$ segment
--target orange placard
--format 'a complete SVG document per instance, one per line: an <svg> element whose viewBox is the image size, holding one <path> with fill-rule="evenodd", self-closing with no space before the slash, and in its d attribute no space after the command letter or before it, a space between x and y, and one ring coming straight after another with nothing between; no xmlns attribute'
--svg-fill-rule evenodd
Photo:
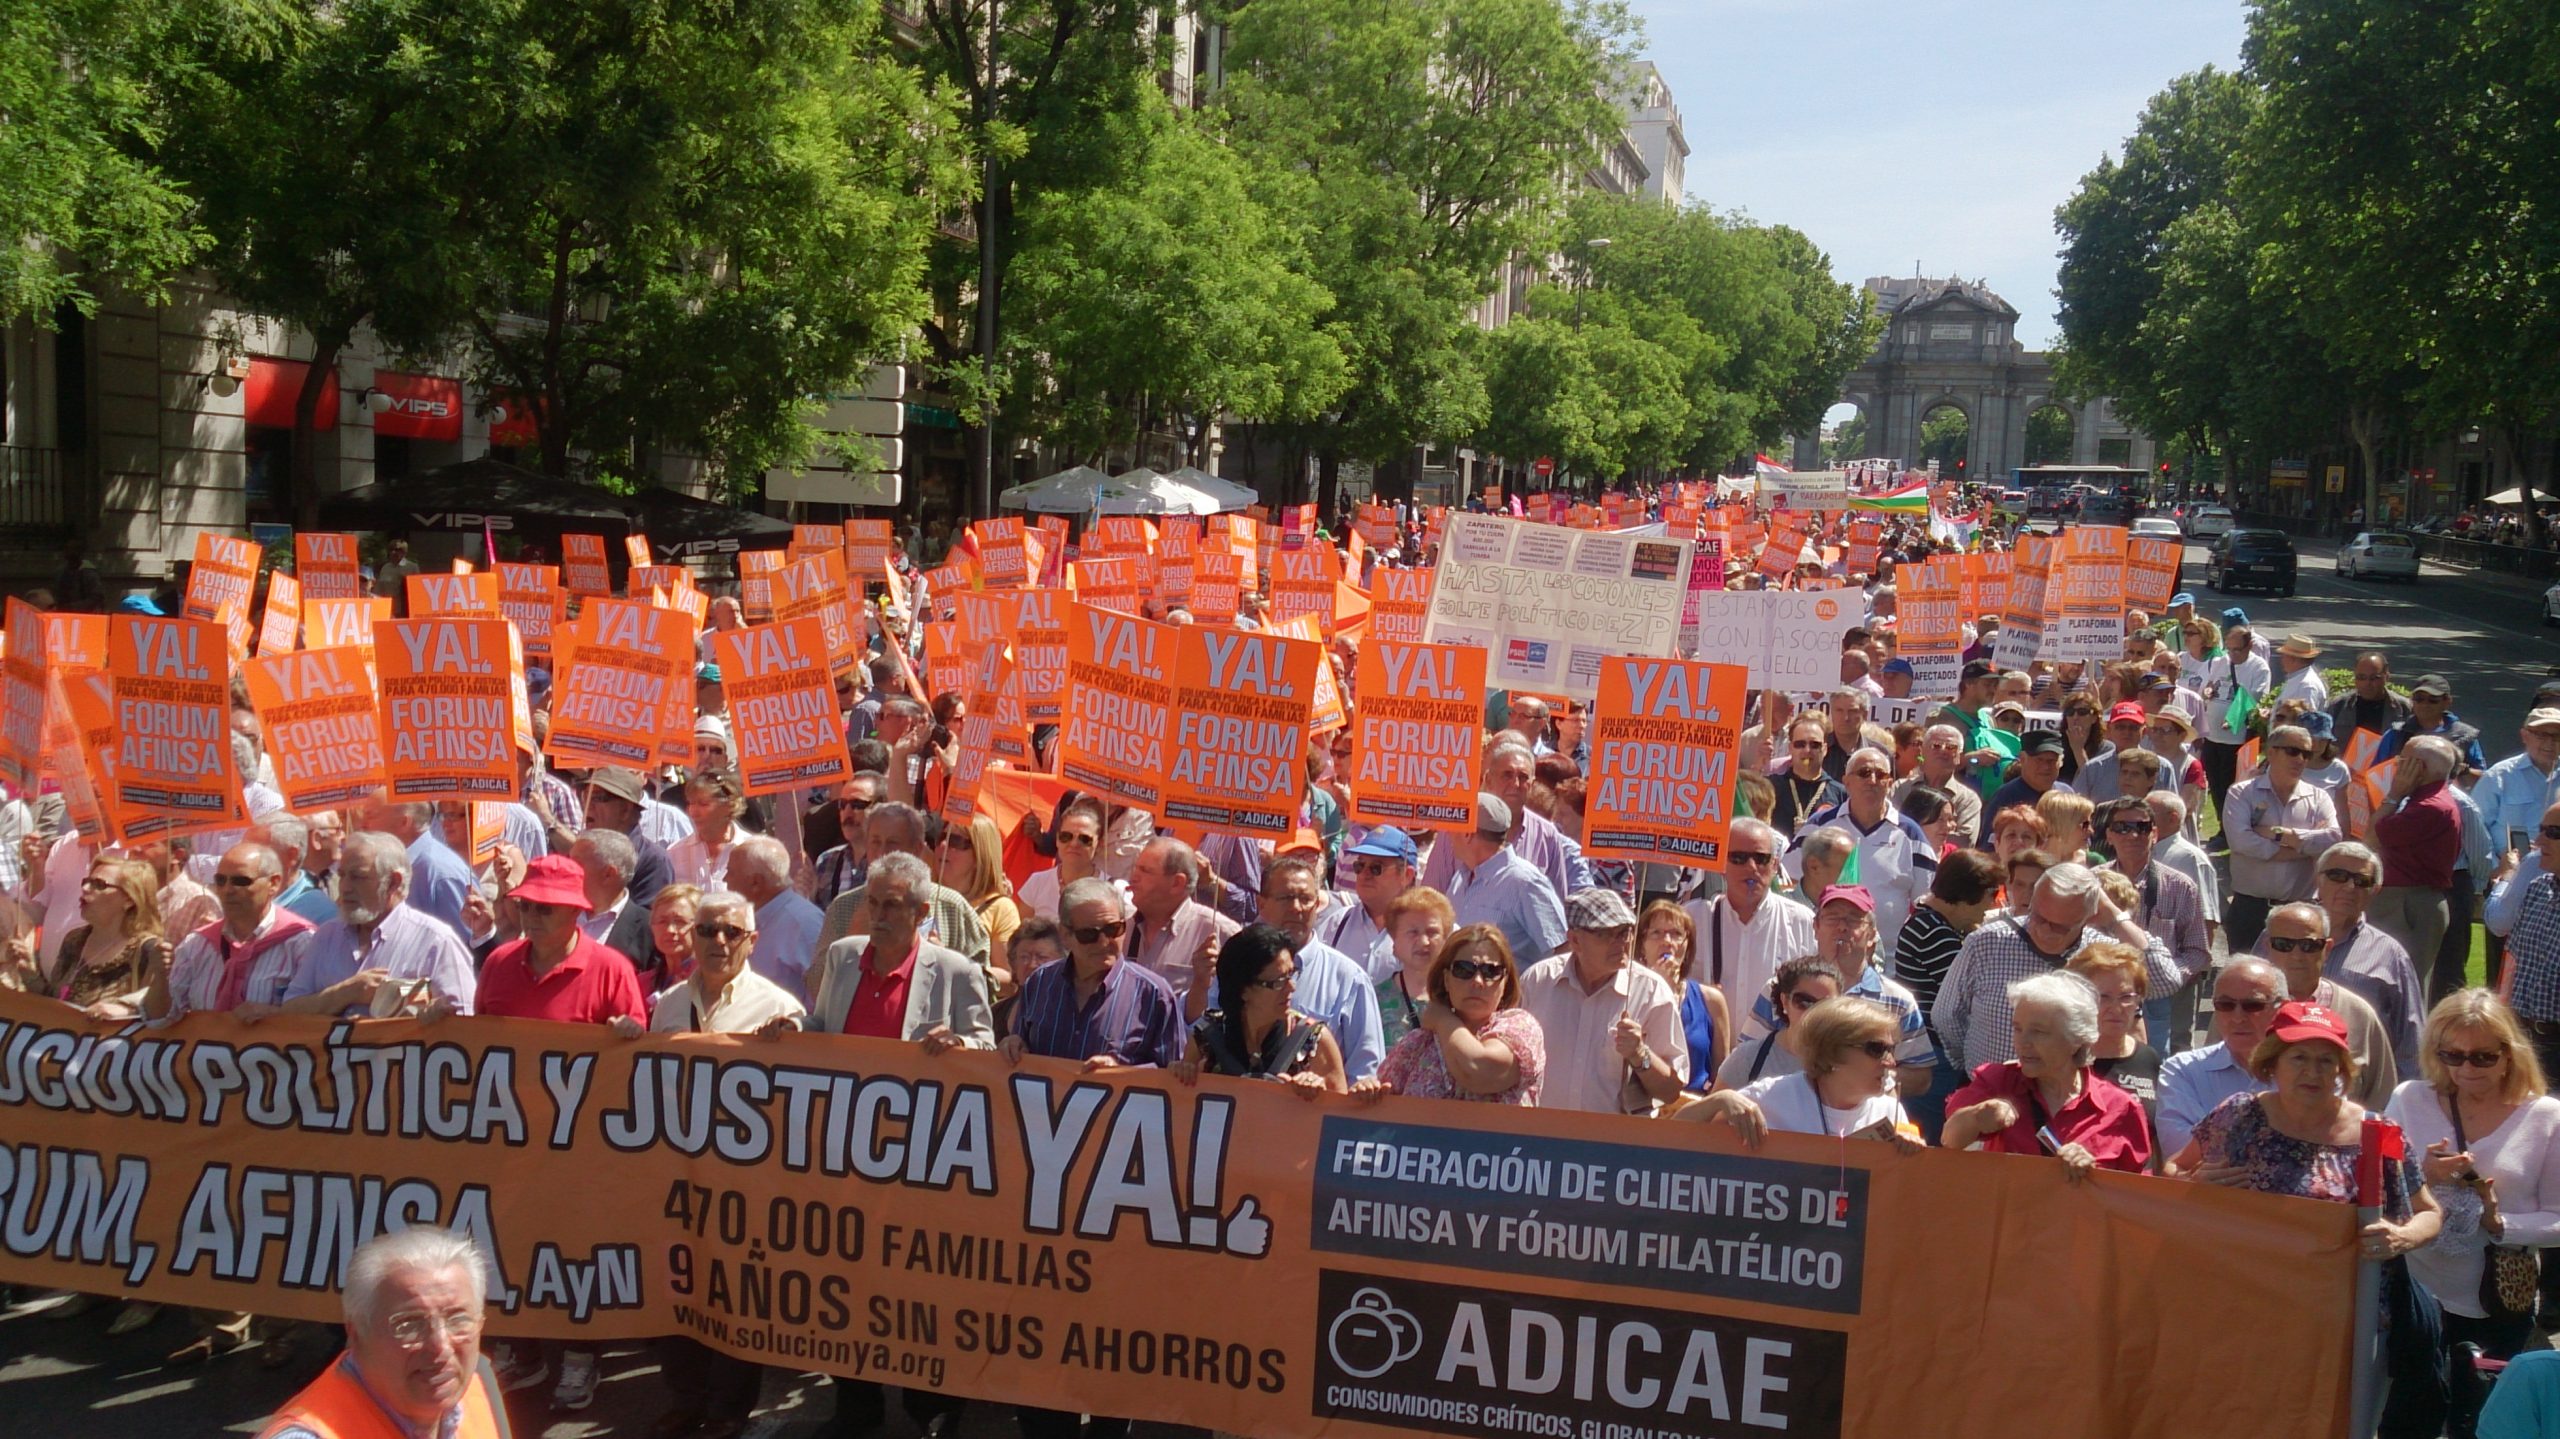
<svg viewBox="0 0 2560 1439"><path fill-rule="evenodd" d="M2054 587L2048 603L2045 642L2040 648L2040 657L2059 663L2110 663L2121 657L2124 634L2127 573L2126 531L2112 526L2077 525L2066 528L2051 566Z"/></svg>
<svg viewBox="0 0 2560 1439"><path fill-rule="evenodd" d="M1330 655L1325 655L1316 668L1310 715L1310 729L1319 732L1340 728L1349 721L1341 690ZM1315 616L1303 614L1269 626L1270 631L1292 638L1318 643L1321 655L1323 639Z"/></svg>
<svg viewBox="0 0 2560 1439"><path fill-rule="evenodd" d="M331 809L369 797L386 783L378 699L370 651L350 645L262 656L246 663L244 674L251 702L260 719L264 746L288 809L301 812Z"/></svg>
<svg viewBox="0 0 2560 1439"><path fill-rule="evenodd" d="M976 813L989 765L999 762L1017 767L1028 764L1029 740L1020 720L1018 704L1008 703L1007 694L1013 687L1013 665L1009 649L999 643L983 649L966 680L967 711L960 730L960 753L942 809L947 822L964 821Z"/></svg>
<svg viewBox="0 0 2560 1439"><path fill-rule="evenodd" d="M304 628L307 647L314 649L353 645L361 649L370 660L374 645L375 624L393 618L394 602L385 596L352 599L305 600Z"/></svg>
<svg viewBox="0 0 2560 1439"><path fill-rule="evenodd" d="M929 593L928 600L932 611L930 618L939 621L948 621L954 617L957 596L973 589L970 570L961 566L947 563L924 573L922 578Z"/></svg>
<svg viewBox="0 0 2560 1439"><path fill-rule="evenodd" d="M624 543L627 562L632 568L648 567L656 561L651 545L644 533L635 532L625 535Z"/></svg>
<svg viewBox="0 0 2560 1439"><path fill-rule="evenodd" d="M554 684L551 726L544 753L572 769L611 765L643 770L679 748L685 762L690 762L696 632L688 614L634 600L602 600L592 603L576 622L559 632L556 647L561 653Z"/></svg>
<svg viewBox="0 0 2560 1439"><path fill-rule="evenodd" d="M297 533L295 537L295 574L305 600L361 598L365 593L357 537L343 533Z"/></svg>
<svg viewBox="0 0 2560 1439"><path fill-rule="evenodd" d="M1426 631L1437 574L1436 569L1380 569L1371 576L1369 630L1371 641L1384 639L1407 643L1420 643Z"/></svg>
<svg viewBox="0 0 2560 1439"><path fill-rule="evenodd" d="M1159 541L1155 525L1144 517L1129 515L1099 516L1087 530L1082 548L1084 558L1101 558L1152 553Z"/></svg>
<svg viewBox="0 0 2560 1439"><path fill-rule="evenodd" d="M970 658L962 647L960 623L929 622L923 626L926 680L929 690L935 694L969 690Z"/></svg>
<svg viewBox="0 0 2560 1439"><path fill-rule="evenodd" d="M1661 862L1721 871L1733 803L1737 741L1745 716L1749 676L1748 666L1672 659L1609 657L1601 661L1589 741L1592 767L1586 794L1584 848L1594 856Z"/></svg>
<svg viewBox="0 0 2560 1439"><path fill-rule="evenodd" d="M1294 549L1284 547L1274 551L1271 568L1270 616L1277 621L1304 614L1317 618L1323 638L1330 638L1334 625L1334 585L1339 576L1335 553L1329 546L1310 544Z"/></svg>
<svg viewBox="0 0 2560 1439"><path fill-rule="evenodd" d="M1194 625L1176 629L1174 731L1159 817L1168 823L1263 837L1288 837L1298 829L1316 668L1322 661L1322 645L1273 634Z"/></svg>
<svg viewBox="0 0 2560 1439"><path fill-rule="evenodd" d="M1882 525L1878 521L1861 519L1849 523L1844 565L1851 575L1874 575L1880 559Z"/></svg>
<svg viewBox="0 0 2560 1439"><path fill-rule="evenodd" d="M1800 563L1804 544L1804 532L1799 520L1792 516L1774 516L1768 528L1768 534L1759 552L1757 568L1760 573L1772 581L1783 579L1795 573Z"/></svg>
<svg viewBox="0 0 2560 1439"><path fill-rule="evenodd" d="M976 522L970 527L984 588L1017 588L1030 581L1030 572L1023 520L1016 517L997 517Z"/></svg>
<svg viewBox="0 0 2560 1439"><path fill-rule="evenodd" d="M746 793L756 794L832 785L851 773L844 727L838 715L823 627L814 616L713 634L713 646L726 689L738 771Z"/></svg>
<svg viewBox="0 0 2560 1439"><path fill-rule="evenodd" d="M884 571L893 561L897 550L892 522L886 520L852 519L842 522L842 548L847 574L866 585L866 593L882 585Z"/></svg>
<svg viewBox="0 0 2560 1439"><path fill-rule="evenodd" d="M1958 556L1940 556L1897 569L1898 655L1911 663L1913 670L1912 694L1919 697L1953 698L1960 678L1963 643L1960 607L1961 561Z"/></svg>
<svg viewBox="0 0 2560 1439"><path fill-rule="evenodd" d="M101 672L66 673L58 669L48 674L44 719L45 757L41 770L43 779L58 787L73 828L92 843L127 843L118 813L105 804L109 768L116 743L111 681Z"/></svg>
<svg viewBox="0 0 2560 1439"><path fill-rule="evenodd" d="M1354 728L1356 769L1352 790L1352 816L1359 823L1460 831L1474 828L1488 653L1480 646L1429 644L1373 638L1359 652L1354 680L1360 703Z"/></svg>
<svg viewBox="0 0 2560 1439"><path fill-rule="evenodd" d="M1161 814L1171 728L1176 635L1186 628L1157 623L1088 605L1070 605L1068 636L1068 697L1058 737L1059 771L1070 783Z"/></svg>
<svg viewBox="0 0 2560 1439"><path fill-rule="evenodd" d="M1245 583L1244 560L1231 550L1205 546L1195 554L1188 606L1197 620L1210 625L1231 622L1237 613Z"/></svg>
<svg viewBox="0 0 2560 1439"><path fill-rule="evenodd" d="M613 593L605 541L602 536L587 534L563 534L562 539L563 586L572 596L607 597Z"/></svg>
<svg viewBox="0 0 2560 1439"><path fill-rule="evenodd" d="M56 669L78 672L102 672L107 664L108 616L54 611L43 614L44 653L47 663Z"/></svg>
<svg viewBox="0 0 2560 1439"><path fill-rule="evenodd" d="M412 617L449 615L483 617L501 615L499 579L494 573L480 572L435 573L425 572L406 577L407 613Z"/></svg>
<svg viewBox="0 0 2560 1439"><path fill-rule="evenodd" d="M779 622L812 617L819 622L833 678L852 678L859 688L868 686L861 663L866 636L849 596L841 550L826 550L785 566L774 575L775 620Z"/></svg>
<svg viewBox="0 0 2560 1439"><path fill-rule="evenodd" d="M566 615L567 595L560 585L558 567L540 564L501 562L495 568L499 613L515 625L527 660L551 661L553 631Z"/></svg>
<svg viewBox="0 0 2560 1439"><path fill-rule="evenodd" d="M5 650L0 652L0 774L24 794L34 791L44 756L47 661L44 613L20 598L11 595L5 605Z"/></svg>
<svg viewBox="0 0 2560 1439"><path fill-rule="evenodd" d="M793 526L793 534L786 546L786 562L798 560L812 554L841 549L843 544L843 531L833 524L800 523Z"/></svg>
<svg viewBox="0 0 2560 1439"><path fill-rule="evenodd" d="M291 652L298 646L300 635L301 590L298 580L292 575L279 570L269 574L267 598L256 650L261 656Z"/></svg>
<svg viewBox="0 0 2560 1439"><path fill-rule="evenodd" d="M228 629L228 643L232 652L245 653L252 637L251 601L263 554L259 546L249 540L199 532L182 611L187 618L224 621Z"/></svg>
<svg viewBox="0 0 2560 1439"><path fill-rule="evenodd" d="M224 626L216 621L117 614L109 619L108 668L114 727L109 804L119 812L119 830L130 836L196 832L230 827L246 817L231 749L228 718L230 647Z"/></svg>
<svg viewBox="0 0 2560 1439"><path fill-rule="evenodd" d="M2125 591L2127 603L2156 613L2166 608L2176 589L2183 562L2184 541L2176 538L2132 536L2127 539Z"/></svg>
<svg viewBox="0 0 2560 1439"><path fill-rule="evenodd" d="M520 710L522 658L512 627L501 617L428 616L378 622L374 649L386 783L392 797L402 802L515 798L518 792L515 734L529 722Z"/></svg>
<svg viewBox="0 0 2560 1439"><path fill-rule="evenodd" d="M1197 557L1201 550L1202 520L1195 516L1173 516L1166 519L1161 527L1156 549L1157 569L1156 595L1160 612L1175 606L1188 606L1192 597Z"/></svg>
<svg viewBox="0 0 2560 1439"><path fill-rule="evenodd" d="M1068 667L1067 636L1069 612L1072 602L1055 589L1028 589L1020 595L1011 641L1016 677L1028 725L1061 722Z"/></svg>
<svg viewBox="0 0 2560 1439"><path fill-rule="evenodd" d="M2026 532L2017 537L2017 548L2012 552L2006 604L1991 661L2004 670L2024 670L2042 651L2046 626L2047 589L2057 545L2052 537Z"/></svg>
<svg viewBox="0 0 2560 1439"><path fill-rule="evenodd" d="M763 549L742 551L736 556L740 580L739 596L743 618L750 624L770 622L774 614L774 576L789 562L781 551Z"/></svg>
<svg viewBox="0 0 2560 1439"><path fill-rule="evenodd" d="M1383 550L1392 549L1401 543L1401 538L1394 508L1389 505L1365 502L1358 507L1355 521L1356 533L1371 547Z"/></svg>
<svg viewBox="0 0 2560 1439"><path fill-rule="evenodd" d="M1140 613L1149 587L1142 578L1140 566L1147 557L1123 554L1114 557L1078 559L1070 567L1071 586L1077 601L1132 614Z"/></svg>

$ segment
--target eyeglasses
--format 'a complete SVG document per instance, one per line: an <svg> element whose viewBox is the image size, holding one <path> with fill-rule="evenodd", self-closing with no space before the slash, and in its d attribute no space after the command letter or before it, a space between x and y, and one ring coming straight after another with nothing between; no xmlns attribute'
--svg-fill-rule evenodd
<svg viewBox="0 0 2560 1439"><path fill-rule="evenodd" d="M1294 988L1297 973L1293 970L1278 976L1253 980L1248 982L1250 987L1277 993Z"/></svg>
<svg viewBox="0 0 2560 1439"><path fill-rule="evenodd" d="M1351 865L1352 873L1361 878L1374 878L1387 873L1399 862L1381 858L1360 858L1353 861Z"/></svg>
<svg viewBox="0 0 2560 1439"><path fill-rule="evenodd" d="M753 932L736 926L703 922L693 925L693 934L698 938L718 941L724 944L732 943Z"/></svg>
<svg viewBox="0 0 2560 1439"><path fill-rule="evenodd" d="M1821 751L1827 748L1827 743L1822 741L1792 741L1790 747L1795 750Z"/></svg>
<svg viewBox="0 0 2560 1439"><path fill-rule="evenodd" d="M2215 1012L2224 1014L2243 1012L2253 1015L2265 1012L2274 1008L2278 1002L2267 999L2251 999L2245 1000L2226 997L2217 997L2212 1001Z"/></svg>
<svg viewBox="0 0 2560 1439"><path fill-rule="evenodd" d="M864 798L839 798L833 802L839 811L854 812L858 813L866 810L874 804L875 800Z"/></svg>
<svg viewBox="0 0 2560 1439"><path fill-rule="evenodd" d="M1777 858L1773 853L1764 852L1727 851L1728 864L1740 864L1756 867L1773 864Z"/></svg>
<svg viewBox="0 0 2560 1439"><path fill-rule="evenodd" d="M239 875L226 875L218 874L213 877L212 884L216 887L226 887L244 889L252 887L260 882L265 876Z"/></svg>
<svg viewBox="0 0 2560 1439"><path fill-rule="evenodd" d="M2336 883L2349 884L2360 889L2373 889L2379 882L2374 878L2361 872L2332 867L2324 869L2320 872L2322 878Z"/></svg>
<svg viewBox="0 0 2560 1439"><path fill-rule="evenodd" d="M2548 840L2560 840L2560 825L2545 824L2539 827L2538 832L2540 838Z"/></svg>
<svg viewBox="0 0 2560 1439"><path fill-rule="evenodd" d="M2270 935L2267 942L2271 951L2281 953L2313 953L2325 949L2328 940L2308 937L2293 938Z"/></svg>
<svg viewBox="0 0 2560 1439"><path fill-rule="evenodd" d="M1078 943L1093 944L1105 939L1117 939L1126 932L1127 926L1124 920L1112 920L1098 926L1074 928L1068 932Z"/></svg>
<svg viewBox="0 0 2560 1439"><path fill-rule="evenodd" d="M1085 848L1094 848L1098 842L1097 837L1079 832L1062 831L1055 836L1055 843L1062 845L1070 844Z"/></svg>
<svg viewBox="0 0 2560 1439"><path fill-rule="evenodd" d="M2449 1068L2474 1067L2485 1069L2494 1068L2506 1058L2505 1048L2465 1051L2461 1050L2441 1049L2435 1053L2440 1063Z"/></svg>
<svg viewBox="0 0 2560 1439"><path fill-rule="evenodd" d="M110 891L116 888L114 882L93 877L88 877L81 880L80 888L85 892L95 892Z"/></svg>
<svg viewBox="0 0 2560 1439"><path fill-rule="evenodd" d="M1870 1040L1856 1044L1854 1048L1865 1054L1868 1058L1879 1061L1885 1060L1895 1052L1894 1042L1883 1040Z"/></svg>
<svg viewBox="0 0 2560 1439"><path fill-rule="evenodd" d="M484 1320L479 1312L457 1310L442 1315L418 1311L408 1311L391 1315L384 1326L387 1334L401 1348L414 1351L425 1348L439 1332L456 1343L472 1339L482 1331Z"/></svg>
<svg viewBox="0 0 2560 1439"><path fill-rule="evenodd" d="M2106 826L2107 833L2115 835L2137 835L2152 833L2155 825L2145 819L2135 821L2112 821Z"/></svg>
<svg viewBox="0 0 2560 1439"><path fill-rule="evenodd" d="M2310 758L2313 752L2310 748L2301 746L2286 745L2274 747L2274 753L2290 757L2305 759Z"/></svg>
<svg viewBox="0 0 2560 1439"><path fill-rule="evenodd" d="M1467 958L1453 961L1449 964L1447 971L1450 976L1463 981L1494 981L1504 977L1504 967L1498 961Z"/></svg>

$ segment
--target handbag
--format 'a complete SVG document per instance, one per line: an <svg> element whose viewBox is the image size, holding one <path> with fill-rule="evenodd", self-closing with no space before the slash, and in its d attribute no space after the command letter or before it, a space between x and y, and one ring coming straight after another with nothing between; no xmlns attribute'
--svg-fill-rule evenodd
<svg viewBox="0 0 2560 1439"><path fill-rule="evenodd" d="M2477 1299L2488 1319L2512 1319L2533 1314L2539 1290L2539 1262L2533 1250L2527 1246L2492 1242L2484 1244L2482 1271ZM2469 1147L2460 1118L2458 1100L2448 1096L2445 1106L2452 1120L2457 1150L2467 1152Z"/></svg>

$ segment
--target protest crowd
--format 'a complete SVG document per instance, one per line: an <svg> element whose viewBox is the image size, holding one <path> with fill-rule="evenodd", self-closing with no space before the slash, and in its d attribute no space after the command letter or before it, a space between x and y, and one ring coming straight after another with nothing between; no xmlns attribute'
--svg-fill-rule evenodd
<svg viewBox="0 0 2560 1439"><path fill-rule="evenodd" d="M184 580L85 612L11 600L0 881L13 912L0 981L101 1017L167 1026L194 1014L543 1019L640 1034L809 1032L1165 1072L1182 1085L1261 1079L1349 1108L1401 1095L1720 1126L1749 1147L1776 1131L1975 1151L1979 1158L2379 1206L2357 1244L2380 1267L2390 1384L2383 1434L2467 1433L2466 1378L2559 1325L2560 1122L2560 690L2505 736L2462 723L2447 682L2364 652L2332 694L2316 634L2268 634L2179 588L2178 559L2102 525L2016 533L1953 486L1888 475L1828 508L1792 511L1704 484L1428 510L979 522L943 557L910 557L882 523L819 527L718 577L603 553L593 536L439 573L344 536L306 536L282 559L210 536ZM368 1244L346 1284L346 1349L269 1433L359 1434L376 1408L406 1433L497 1434L507 1400L576 1412L595 1400L598 1357L571 1344L485 1338L469 1245L408 1230ZM1669 592L1662 635L1600 654L1445 603L1467 566L1566 569ZM341 1335L307 1324L80 1295L55 1304L179 1362L315 1362ZM673 1336L656 1344L667 1436L743 1433L763 1375L751 1361ZM883 1385L838 1378L831 1433L861 1436L886 1422ZM1111 1439L1128 1421L1022 1407L1025 1439ZM964 1401L911 1387L897 1401L928 1433L948 1432ZM149 696L189 714L139 745L131 717ZM2474 924L2494 935L2487 988L2464 977Z"/></svg>

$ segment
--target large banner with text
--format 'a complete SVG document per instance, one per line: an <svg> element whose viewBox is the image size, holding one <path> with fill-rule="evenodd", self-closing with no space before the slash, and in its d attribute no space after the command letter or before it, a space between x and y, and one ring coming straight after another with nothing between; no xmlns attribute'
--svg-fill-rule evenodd
<svg viewBox="0 0 2560 1439"><path fill-rule="evenodd" d="M2351 1208L2113 1173L2069 1186L2056 1163L1780 1135L1747 1152L1724 1127L1399 1098L1307 1102L1279 1085L1113 1073L828 1036L618 1039L599 1029L503 1020L242 1023L205 1014L160 1031L100 1024L43 999L0 992L0 1279L329 1321L352 1248L383 1227L436 1224L473 1233L491 1254L491 1328L501 1334L608 1339L680 1333L762 1362L1068 1410L1173 1421L1270 1438L1411 1433L1572 1438L1985 1432L2007 1415L2047 1433L2334 1435L2343 1423L2355 1259ZM2278 1384L2187 1382L2224 1371L2238 1335ZM2211 1322L2198 1322L2198 1275L2211 1275Z"/></svg>

